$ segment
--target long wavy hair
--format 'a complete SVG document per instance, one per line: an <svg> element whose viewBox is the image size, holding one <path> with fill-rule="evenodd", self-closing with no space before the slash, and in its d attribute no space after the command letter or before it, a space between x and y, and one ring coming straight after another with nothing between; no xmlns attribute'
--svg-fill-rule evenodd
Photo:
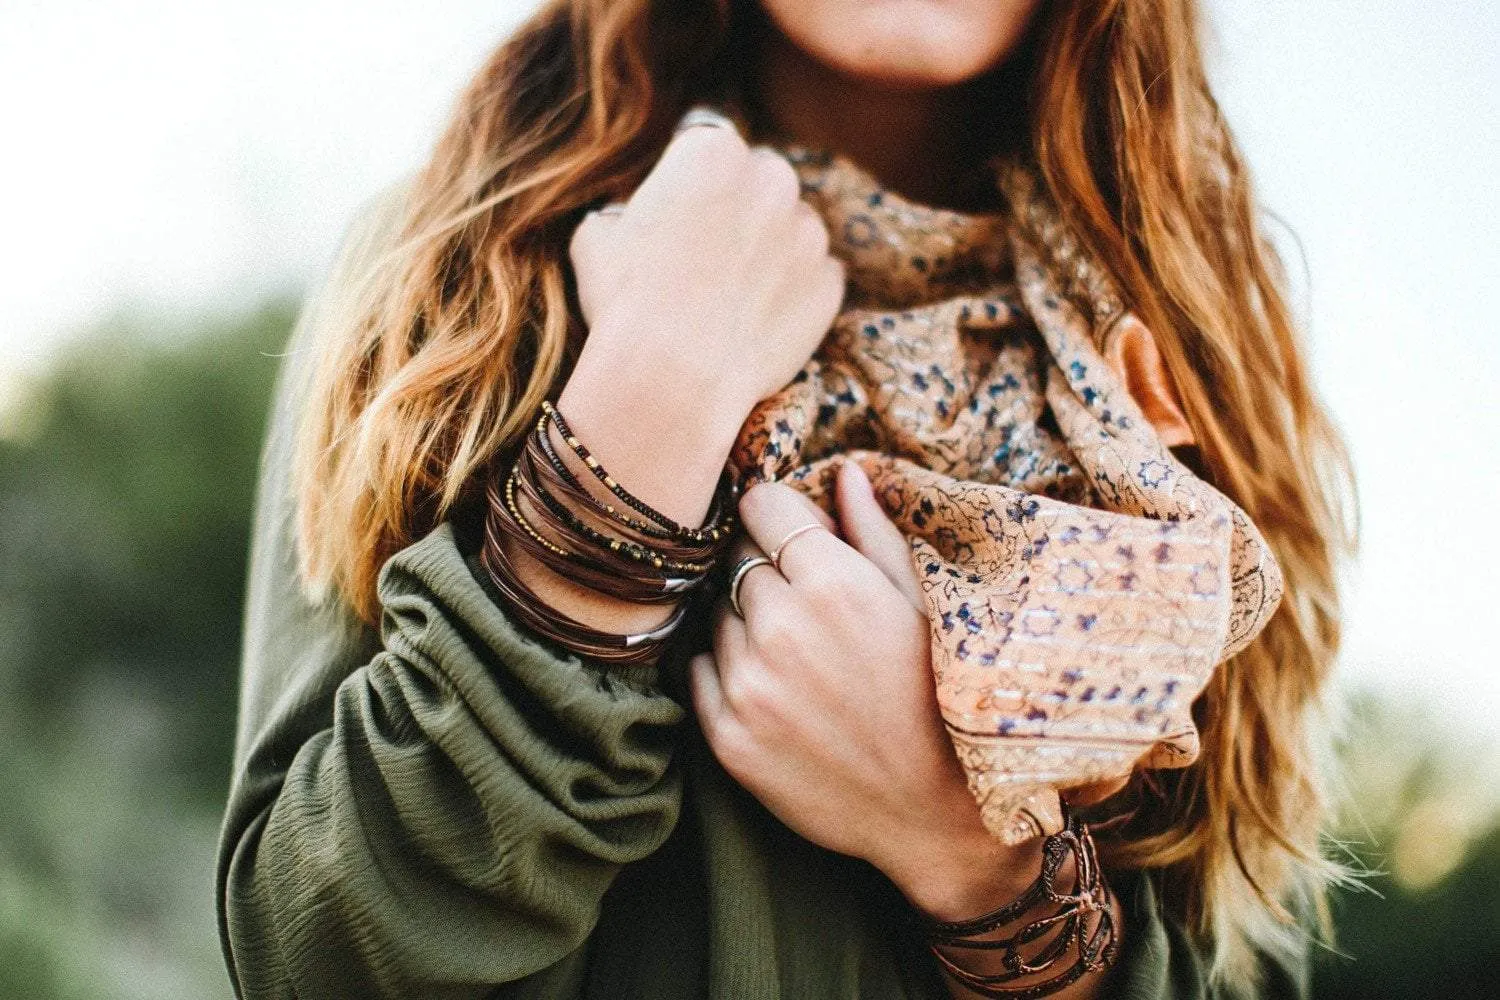
<svg viewBox="0 0 1500 1000"><path fill-rule="evenodd" d="M1257 523L1284 569L1287 593L1277 614L1252 646L1219 668L1194 707L1203 748L1194 766L1136 780L1148 806L1106 843L1111 864L1159 870L1168 908L1213 946L1213 977L1230 988L1254 984L1257 952L1302 946L1310 912L1327 928L1324 888L1341 870L1323 855L1320 835L1327 810L1319 776L1326 725L1319 703L1340 636L1334 564L1352 541L1345 508L1348 466L1339 440L1313 391L1286 298L1282 267L1261 226L1246 168L1206 81L1195 0L1054 0L1039 7L1027 42L1006 71L1022 73L1019 139L1067 221L1116 279L1130 306L1152 330L1179 389L1200 449L1202 472ZM567 239L583 212L603 200L627 197L654 164L682 111L697 99L735 85L744 47L765 24L754 0L551 0L500 45L467 87L430 160L409 185L390 246L372 259L326 328L299 438L296 475L302 572L314 597L335 593L369 622L379 615L374 586L381 563L470 498L487 463L518 441L568 368L583 332L567 266Z"/></svg>

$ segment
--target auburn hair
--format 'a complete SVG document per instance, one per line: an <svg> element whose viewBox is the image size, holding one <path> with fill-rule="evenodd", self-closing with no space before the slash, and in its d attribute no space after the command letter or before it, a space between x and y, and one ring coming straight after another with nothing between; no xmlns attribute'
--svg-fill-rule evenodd
<svg viewBox="0 0 1500 1000"><path fill-rule="evenodd" d="M1249 176L1205 77L1196 0L1054 0L1039 7L1026 45L1023 142L1063 216L1116 280L1127 302L1153 332L1195 432L1203 474L1247 512L1271 545L1285 575L1286 597L1259 639L1216 671L1194 707L1203 749L1192 767L1138 777L1146 808L1106 843L1110 864L1159 870L1167 908L1213 946L1213 979L1232 989L1254 985L1258 952L1303 947L1310 914L1327 931L1325 888L1342 870L1323 855L1320 838L1328 810L1320 774L1328 728L1319 703L1340 637L1335 563L1351 546L1349 468L1340 440L1314 393L1286 298L1282 265L1261 226ZM501 44L466 89L433 153L404 195L391 244L365 262L351 293L325 322L298 442L295 473L301 570L312 596L341 598L368 622L377 619L376 576L385 559L432 528L472 492L486 463L518 440L566 371L583 335L566 265L568 237L584 211L603 200L626 198L654 164L686 106L732 81L733 57L758 19L755 0L551 0Z"/></svg>

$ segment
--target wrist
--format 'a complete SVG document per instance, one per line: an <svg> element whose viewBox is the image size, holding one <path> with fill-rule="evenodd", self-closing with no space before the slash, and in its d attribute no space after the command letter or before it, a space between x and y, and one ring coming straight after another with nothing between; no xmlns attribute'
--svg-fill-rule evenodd
<svg viewBox="0 0 1500 1000"><path fill-rule="evenodd" d="M614 336L606 342L586 342L563 393L582 417L587 410L628 418L630 422L646 424L671 443L694 445L697 449L727 452L757 399L747 387L740 385L733 372L717 370L714 365L677 353L616 347L623 339Z"/></svg>
<svg viewBox="0 0 1500 1000"><path fill-rule="evenodd" d="M1013 846L1005 844L984 828L971 801L965 806L974 812L973 823L964 822L928 837L907 841L901 857L882 866L886 874L917 910L937 921L962 921L999 908L1020 897L1034 882L1042 865L1042 838L1038 837Z"/></svg>
<svg viewBox="0 0 1500 1000"><path fill-rule="evenodd" d="M1122 933L1120 907L1103 876L1096 849L1086 824L1069 814L1062 829L1041 841L1043 856L1035 882L1013 900L958 921L929 920L922 929L929 948L942 969L954 996L1008 998L1047 996L1077 1000L1098 995L1103 975L1118 958Z"/></svg>
<svg viewBox="0 0 1500 1000"><path fill-rule="evenodd" d="M620 484L650 505L685 525L697 525L703 521L738 430L750 410L733 396L719 393L659 366L642 365L639 359L614 359L585 351L559 396L557 405L576 435Z"/></svg>
<svg viewBox="0 0 1500 1000"><path fill-rule="evenodd" d="M602 317L590 328L570 381L582 378L592 384L596 382L617 396L636 396L663 413L684 418L684 424L723 441L725 452L759 397L746 366L721 356L714 344L702 349L681 343L681 337L664 338L660 323L643 321L622 314Z"/></svg>

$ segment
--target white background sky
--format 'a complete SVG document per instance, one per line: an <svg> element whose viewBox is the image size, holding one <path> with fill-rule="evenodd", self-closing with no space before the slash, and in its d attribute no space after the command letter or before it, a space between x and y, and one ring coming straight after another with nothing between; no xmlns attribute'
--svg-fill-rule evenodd
<svg viewBox="0 0 1500 1000"><path fill-rule="evenodd" d="M1217 91L1255 172L1264 203L1295 231L1305 250L1312 282L1300 290L1317 378L1352 444L1361 480L1365 546L1350 595L1345 676L1393 691L1418 693L1473 732L1500 738L1500 446L1500 404L1493 385L1500 368L1500 180L1500 5L1458 0L1208 0ZM255 0L2 0L0 27L0 409L74 331L126 305L170 316L200 307L247 305L270 290L301 287L327 260L351 212L362 200L420 161L456 91L488 49L534 5L528 0Z"/></svg>

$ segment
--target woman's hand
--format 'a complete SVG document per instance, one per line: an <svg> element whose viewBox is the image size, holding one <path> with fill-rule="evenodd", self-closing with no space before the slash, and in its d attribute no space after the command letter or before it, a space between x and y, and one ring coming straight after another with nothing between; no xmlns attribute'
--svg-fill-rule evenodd
<svg viewBox="0 0 1500 1000"><path fill-rule="evenodd" d="M780 389L806 363L835 318L844 293L843 263L828 253L829 239L823 220L800 196L800 182L790 162L769 147L750 147L733 128L689 127L677 134L619 214L592 212L576 228L569 250L580 303L590 333L558 404L584 442L630 491L679 520L698 524L736 434L756 402Z"/></svg>
<svg viewBox="0 0 1500 1000"><path fill-rule="evenodd" d="M620 213L588 213L572 235L569 252L588 337L557 403L575 433L619 483L651 506L683 524L702 524L735 437L756 402L781 388L810 357L835 317L844 292L843 264L828 253L828 235L821 217L800 198L800 182L788 161L769 147L749 147L734 129L692 126L678 133ZM619 634L653 629L672 613L671 609L610 598L559 575L511 544L506 549L524 583L552 608L593 627ZM562 456L601 501L613 500L556 440Z"/></svg>
<svg viewBox="0 0 1500 1000"><path fill-rule="evenodd" d="M736 430L755 402L781 388L809 358L834 319L844 292L843 264L829 253L829 238L822 218L800 196L800 182L790 162L770 147L748 145L732 128L690 127L678 133L619 214L592 212L577 226L569 248L580 302L590 333L580 361L667 373L680 391L706 393L694 400L698 406L738 410L730 416Z"/></svg>
<svg viewBox="0 0 1500 1000"><path fill-rule="evenodd" d="M883 871L914 904L938 919L961 919L988 911L1017 896L1035 877L1040 861L1039 842L1008 849L986 831L938 712L930 670L928 628L907 541L885 515L857 463L845 461L838 479L838 526L793 488L778 483L753 486L740 501L744 525L758 548L769 553L793 530L816 521L833 530L808 530L789 541L781 555L781 574L769 566L749 571L741 585L742 619L725 604L719 608L713 652L692 661L693 699L706 739L725 769L789 827L826 848L866 859Z"/></svg>

